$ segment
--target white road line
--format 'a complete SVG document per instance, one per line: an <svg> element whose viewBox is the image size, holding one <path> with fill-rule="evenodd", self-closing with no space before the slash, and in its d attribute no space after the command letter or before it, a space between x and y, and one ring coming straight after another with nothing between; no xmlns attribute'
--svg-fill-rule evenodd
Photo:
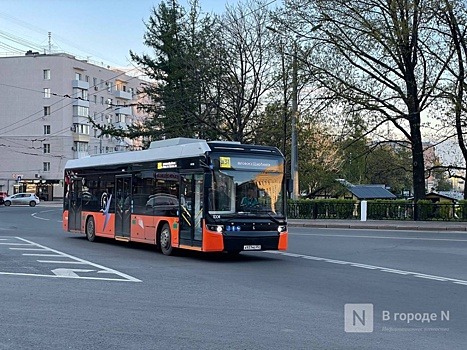
<svg viewBox="0 0 467 350"><path fill-rule="evenodd" d="M50 219L39 217L35 215L38 213L34 213L30 215L33 217L33 218L45 221L49 221Z"/></svg>
<svg viewBox="0 0 467 350"><path fill-rule="evenodd" d="M421 278L443 282L449 282L461 285L467 285L467 280L463 280L440 276L425 274L418 272L402 270L395 269L384 267L351 262L338 260L319 257L305 255L293 253L284 252L280 251L265 251L265 253L275 254L297 258L301 258L310 260L314 260L326 262L334 264L345 265L349 265L353 267L362 268L397 274L414 277Z"/></svg>
<svg viewBox="0 0 467 350"><path fill-rule="evenodd" d="M11 247L8 249L13 250L31 251L47 251L46 249L40 248L19 248Z"/></svg>
<svg viewBox="0 0 467 350"><path fill-rule="evenodd" d="M82 265L86 265L87 263L79 261L71 261L47 260L37 260L37 262L43 263L47 263L56 264L54 263L63 264L73 264Z"/></svg>
<svg viewBox="0 0 467 350"><path fill-rule="evenodd" d="M20 243L0 243L0 245L5 245L20 246L30 246L30 244Z"/></svg>
<svg viewBox="0 0 467 350"><path fill-rule="evenodd" d="M131 282L141 282L141 280L135 279L129 279L127 278L123 279L115 278L95 277L77 276L79 277L73 276L56 275L36 274L21 273L5 272L0 272L0 275L9 275L22 276L39 277L58 278L79 279L105 281Z"/></svg>
<svg viewBox="0 0 467 350"><path fill-rule="evenodd" d="M323 234L301 233L289 233L290 235L297 236L313 236L330 237L353 238L361 238L378 239L382 239L405 240L411 240L434 241L438 241L459 242L467 242L467 239L460 239L438 238L410 237L403 237L383 236L379 236L357 235L347 235L327 234Z"/></svg>
<svg viewBox="0 0 467 350"><path fill-rule="evenodd" d="M29 256L52 257L62 257L62 255L60 254L47 254L31 253L24 253L21 255L25 256Z"/></svg>
<svg viewBox="0 0 467 350"><path fill-rule="evenodd" d="M134 282L141 282L141 280L116 270L102 266L103 265L96 264L86 260L55 250L20 237L15 237L18 239L25 242L40 248L46 249L51 252L57 254L62 257L66 257L72 260L96 267L98 270L102 270L107 271L110 273L115 274L127 280ZM100 279L98 278L92 278L80 277L78 278L93 279ZM110 280L120 281L120 279L105 279ZM71 278L76 278L74 277L68 277ZM60 277L59 275L55 277ZM64 278L66 277L61 277Z"/></svg>

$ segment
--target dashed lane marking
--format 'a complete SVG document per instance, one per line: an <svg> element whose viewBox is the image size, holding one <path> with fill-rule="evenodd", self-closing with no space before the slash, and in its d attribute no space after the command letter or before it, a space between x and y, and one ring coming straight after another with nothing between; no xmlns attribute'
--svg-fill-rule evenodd
<svg viewBox="0 0 467 350"><path fill-rule="evenodd" d="M300 258L310 260L320 261L335 264L344 265L348 265L354 267L367 269L396 274L425 279L443 282L447 282L456 284L461 285L467 285L467 280L458 279L421 273L412 271L401 270L378 266L358 263L346 261L331 259L326 258L293 253L278 251L265 251L265 253L281 255L296 258Z"/></svg>

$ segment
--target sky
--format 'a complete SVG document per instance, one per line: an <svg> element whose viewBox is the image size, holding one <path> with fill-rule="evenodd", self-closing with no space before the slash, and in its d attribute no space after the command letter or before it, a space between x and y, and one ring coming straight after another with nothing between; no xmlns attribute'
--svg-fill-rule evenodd
<svg viewBox="0 0 467 350"><path fill-rule="evenodd" d="M43 52L49 48L48 32L51 32L52 51L66 52L81 58L115 67L133 67L129 53L130 49L139 55L151 50L143 44L143 38L146 28L144 24L149 18L153 7L158 6L161 0L0 0L0 56L16 54L23 55L28 49ZM222 14L226 5L235 5L239 0L199 0L202 12ZM187 0L179 0L179 4L187 8Z"/></svg>

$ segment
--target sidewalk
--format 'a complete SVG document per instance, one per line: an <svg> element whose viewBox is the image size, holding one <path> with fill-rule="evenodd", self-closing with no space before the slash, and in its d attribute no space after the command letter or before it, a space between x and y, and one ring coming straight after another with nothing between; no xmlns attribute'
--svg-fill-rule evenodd
<svg viewBox="0 0 467 350"><path fill-rule="evenodd" d="M389 220L370 220L366 221L354 220L317 219L316 219L288 219L288 226L293 227L333 228L346 229L366 229L389 230L412 230L435 231L467 231L467 222L432 221L411 221Z"/></svg>

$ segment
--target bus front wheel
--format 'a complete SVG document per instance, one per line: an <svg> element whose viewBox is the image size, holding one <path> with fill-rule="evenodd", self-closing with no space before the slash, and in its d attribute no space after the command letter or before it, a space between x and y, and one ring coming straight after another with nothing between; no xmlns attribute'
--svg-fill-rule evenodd
<svg viewBox="0 0 467 350"><path fill-rule="evenodd" d="M86 223L86 238L89 240L87 241L93 242L96 240L95 229L95 224L93 216L89 217Z"/></svg>
<svg viewBox="0 0 467 350"><path fill-rule="evenodd" d="M160 248L163 254L166 255L171 255L173 251L173 248L171 244L171 233L169 225L166 223L162 226L159 237L159 242Z"/></svg>

